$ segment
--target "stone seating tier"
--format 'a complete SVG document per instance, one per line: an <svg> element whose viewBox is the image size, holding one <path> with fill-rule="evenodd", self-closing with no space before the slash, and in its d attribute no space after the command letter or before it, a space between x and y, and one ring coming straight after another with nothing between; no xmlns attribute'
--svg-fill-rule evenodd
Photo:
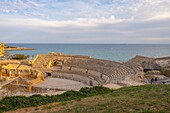
<svg viewBox="0 0 170 113"><path fill-rule="evenodd" d="M71 68L71 72L75 74L79 74L83 75L83 74L88 72L89 75L90 73L90 77L94 78L101 84L110 83L114 81L117 81L122 80L128 77L133 76L143 69L142 68L141 63L145 61L151 60L150 58L139 56L137 56L133 58L129 61L124 63L114 62L115 61L104 60L92 58L80 57L72 56L48 55L39 55L39 56L33 64L33 67L37 67L41 68L43 65L44 67L48 65L50 61L53 61L58 59L61 60L65 60L64 64L62 66L62 70L67 71L65 72L70 72L70 68ZM102 75L102 80L101 78Z"/></svg>
<svg viewBox="0 0 170 113"><path fill-rule="evenodd" d="M74 72L70 72L66 71L68 72L64 71L58 71L54 73L53 72L53 77L62 78L68 79L76 81L81 82L88 85L91 85L90 81L92 81L92 83L94 86L102 84L100 82L100 81L95 78L91 77L93 76L85 75L86 74L83 75L79 73Z"/></svg>

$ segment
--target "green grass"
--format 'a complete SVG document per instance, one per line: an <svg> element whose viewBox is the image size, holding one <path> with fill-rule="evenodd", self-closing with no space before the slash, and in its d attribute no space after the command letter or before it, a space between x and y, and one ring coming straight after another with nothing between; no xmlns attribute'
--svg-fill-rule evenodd
<svg viewBox="0 0 170 113"><path fill-rule="evenodd" d="M114 90L110 93L105 94L97 96L89 97L85 99L83 99L79 102L74 101L74 102L67 104L67 106L69 109L71 113L75 113L78 112L74 109L78 108L79 112L84 113L170 113L170 105L169 101L170 97L170 85L147 85L143 86L127 87L126 87L115 90ZM56 108L56 112L59 113L66 113L68 112L64 109L66 106L61 106L63 107Z"/></svg>
<svg viewBox="0 0 170 113"><path fill-rule="evenodd" d="M85 88L84 88L79 91L69 91L61 95L55 96L44 96L36 95L31 97L25 98L27 97L12 97L4 98L4 99L0 101L0 108L3 108L3 111L12 110L18 109L18 108L34 106L34 107L46 104L48 105L43 106L42 110L49 113L69 113L67 112L74 113L170 113L170 85L146 85L144 86L125 87L115 90L111 90L103 87ZM53 102L60 102L55 106L48 104ZM33 102L28 105L27 106L28 102Z"/></svg>

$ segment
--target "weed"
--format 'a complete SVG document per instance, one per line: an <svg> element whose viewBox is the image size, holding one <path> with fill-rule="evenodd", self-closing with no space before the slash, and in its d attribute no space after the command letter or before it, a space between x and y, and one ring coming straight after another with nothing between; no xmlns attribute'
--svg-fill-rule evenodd
<svg viewBox="0 0 170 113"><path fill-rule="evenodd" d="M156 102L152 102L148 103L149 106L153 106L156 105Z"/></svg>
<svg viewBox="0 0 170 113"><path fill-rule="evenodd" d="M160 113L164 113L166 112L162 110L160 111L158 112Z"/></svg>
<svg viewBox="0 0 170 113"><path fill-rule="evenodd" d="M149 109L145 109L144 108L143 113L155 113L151 110Z"/></svg>
<svg viewBox="0 0 170 113"><path fill-rule="evenodd" d="M145 101L143 100L139 102L141 103L140 104L144 105L145 103Z"/></svg>
<svg viewBox="0 0 170 113"><path fill-rule="evenodd" d="M107 113L113 113L114 110L113 109L109 109L108 111L107 109Z"/></svg>
<svg viewBox="0 0 170 113"><path fill-rule="evenodd" d="M60 105L64 105L68 104L68 102L60 102Z"/></svg>
<svg viewBox="0 0 170 113"><path fill-rule="evenodd" d="M77 98L76 101L81 101L82 99L81 98Z"/></svg>
<svg viewBox="0 0 170 113"><path fill-rule="evenodd" d="M52 106L48 106L43 108L41 109L44 110L52 109Z"/></svg>
<svg viewBox="0 0 170 113"><path fill-rule="evenodd" d="M76 107L75 110L76 113L81 113L81 112L79 107Z"/></svg>
<svg viewBox="0 0 170 113"><path fill-rule="evenodd" d="M40 109L36 107L35 110L39 110Z"/></svg>

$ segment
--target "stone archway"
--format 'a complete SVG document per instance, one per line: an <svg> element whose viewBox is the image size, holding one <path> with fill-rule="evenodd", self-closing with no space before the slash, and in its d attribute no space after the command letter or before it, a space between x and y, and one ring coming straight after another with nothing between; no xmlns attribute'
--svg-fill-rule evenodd
<svg viewBox="0 0 170 113"><path fill-rule="evenodd" d="M52 75L52 73L48 72L46 72L46 76L49 77L53 76Z"/></svg>

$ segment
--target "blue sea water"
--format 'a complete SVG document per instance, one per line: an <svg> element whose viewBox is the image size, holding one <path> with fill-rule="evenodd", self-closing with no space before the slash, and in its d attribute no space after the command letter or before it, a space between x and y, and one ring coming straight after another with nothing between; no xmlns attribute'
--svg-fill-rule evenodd
<svg viewBox="0 0 170 113"><path fill-rule="evenodd" d="M170 56L170 44L168 45L164 45L146 44L6 44L11 46L22 47L35 48L35 50L19 51L10 51L11 54L21 54L32 55L43 54L47 54L51 52L60 52L64 54L83 55L92 56L90 57L105 59L110 60L123 62L127 61L133 57L137 55L141 55L151 57L161 57Z"/></svg>

